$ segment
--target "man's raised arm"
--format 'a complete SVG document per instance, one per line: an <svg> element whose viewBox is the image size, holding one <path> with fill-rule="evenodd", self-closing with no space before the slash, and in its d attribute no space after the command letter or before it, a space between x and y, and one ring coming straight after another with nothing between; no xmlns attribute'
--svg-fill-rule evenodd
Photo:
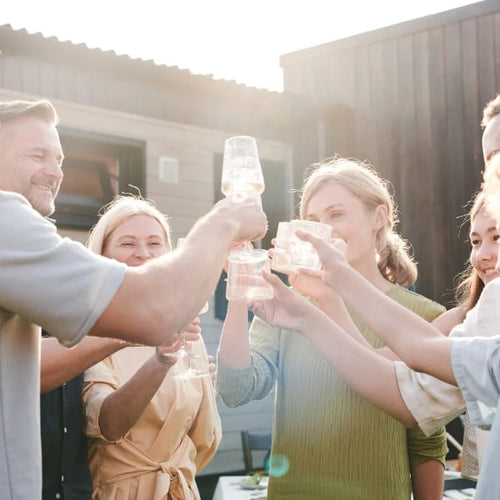
<svg viewBox="0 0 500 500"><path fill-rule="evenodd" d="M267 219L262 209L257 203L249 201L236 203L225 198L198 221L188 235L181 249L176 250L136 268L127 268L123 282L112 300L90 331L90 335L118 337L129 341L157 345L169 340L173 342L177 339L178 331L194 318L215 289L228 253L230 244L234 241L250 241L262 238L267 228Z"/></svg>

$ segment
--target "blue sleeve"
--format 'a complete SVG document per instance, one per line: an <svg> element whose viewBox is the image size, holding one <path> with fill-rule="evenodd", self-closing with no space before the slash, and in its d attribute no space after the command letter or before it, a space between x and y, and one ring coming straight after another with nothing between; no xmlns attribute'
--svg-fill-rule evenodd
<svg viewBox="0 0 500 500"><path fill-rule="evenodd" d="M500 367L500 336L488 338L481 337L456 339L452 347L451 356L452 367L458 384L464 396L472 423L481 427L488 428L492 425L495 415L495 409L498 404L499 397Z"/></svg>

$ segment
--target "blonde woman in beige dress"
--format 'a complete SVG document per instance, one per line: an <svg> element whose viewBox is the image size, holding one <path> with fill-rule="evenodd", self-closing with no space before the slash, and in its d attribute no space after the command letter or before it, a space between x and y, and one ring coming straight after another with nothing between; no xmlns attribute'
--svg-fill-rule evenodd
<svg viewBox="0 0 500 500"><path fill-rule="evenodd" d="M221 425L216 406L214 388L210 376L186 380L173 378L171 366L182 369L185 361L168 354L180 346L163 346L156 351L154 347L130 347L117 352L86 371L83 395L89 441L89 461L94 483L93 499L118 500L146 499L157 500L200 499L194 476L213 458L221 438ZM138 198L120 197L111 204L92 231L89 241L89 249L132 266L139 266L147 261L171 250L169 227L165 217L149 202ZM201 336L192 346L192 350L200 356L208 369L208 356ZM186 329L193 334L199 332L199 320L195 319Z"/></svg>

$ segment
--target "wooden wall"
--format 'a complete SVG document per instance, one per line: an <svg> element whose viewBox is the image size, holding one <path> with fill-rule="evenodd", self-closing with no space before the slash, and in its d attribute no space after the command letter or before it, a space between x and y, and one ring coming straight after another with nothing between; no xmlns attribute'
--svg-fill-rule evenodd
<svg viewBox="0 0 500 500"><path fill-rule="evenodd" d="M232 135L248 134L257 138L261 160L270 168L275 165L286 172L274 201L268 208L275 209L276 200L283 200L282 212L291 218L294 204L291 192L293 175L292 152L288 141L292 122L302 111L302 106L293 106L286 95L193 74L175 67L158 66L150 61L134 60L125 56L49 38L0 25L0 100L48 98L55 104L61 119L61 126L69 130L144 144L145 195L154 200L162 211L170 216L172 231L175 239L186 234L198 218L212 207L218 191L217 180L225 139ZM274 408L272 395L262 401L257 401L236 409L227 408L219 399L218 405L223 427L223 439L216 455L202 474L219 473L245 470L239 432L244 429L267 432L271 430ZM214 315L215 306L212 298L210 312L201 317L203 335L209 353L215 355L223 322ZM159 176L158 162L162 156L179 159L179 182L162 182ZM82 242L86 241L87 233L64 230L64 234Z"/></svg>
<svg viewBox="0 0 500 500"><path fill-rule="evenodd" d="M294 53L282 57L286 92L302 98L314 111L314 119L310 126L315 136L301 143L301 131L297 129L294 141L297 179L301 177L303 165L337 153L370 161L394 186L400 209L400 230L413 244L420 265L419 292L446 303L452 298L446 291L452 289L454 276L462 269L468 255L467 230L458 231L465 204L480 186L482 162L480 121L483 107L500 90L500 1L486 1Z"/></svg>
<svg viewBox="0 0 500 500"><path fill-rule="evenodd" d="M171 66L157 65L152 61L131 58L125 55L118 56L115 52L89 48L83 44L76 45L70 42L62 42L53 37L47 38L39 34L29 34L24 30L14 30L8 25L0 25L0 87L23 92L111 110L196 126L280 140L285 140L290 129L289 114L295 111L284 94L239 85L232 81L216 80L209 75L193 75L190 71Z"/></svg>
<svg viewBox="0 0 500 500"><path fill-rule="evenodd" d="M137 142L144 145L145 195L154 200L161 211L169 215L174 239L184 236L199 217L213 206L219 188L215 185L226 138L232 135L249 134L257 138L261 160L266 164L284 166L289 174L281 182L282 193L286 199L283 210L291 219L293 203L290 192L293 175L291 146L283 139L287 132L280 124L286 110L284 95L243 87L230 82L219 82L175 69L158 68L147 62L120 58L115 55L73 46L0 27L0 100L48 98L54 103L61 119L60 125L65 129ZM218 398L218 405L223 427L223 439L216 455L202 474L220 473L245 470L239 432L244 429L267 432L271 431L274 407L272 395L262 401L257 401L236 409L227 408ZM200 317L203 334L208 353L215 356L223 322L214 315L214 302L212 298L210 312ZM159 159L163 156L179 159L179 182L162 182L159 175ZM66 231L62 233L84 243L87 237L86 232Z"/></svg>

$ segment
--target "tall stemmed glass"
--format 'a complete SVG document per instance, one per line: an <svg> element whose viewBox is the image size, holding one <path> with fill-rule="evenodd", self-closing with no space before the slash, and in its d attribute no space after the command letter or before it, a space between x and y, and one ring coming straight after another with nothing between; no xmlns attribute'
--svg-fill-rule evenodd
<svg viewBox="0 0 500 500"><path fill-rule="evenodd" d="M187 368L184 369L174 370L173 375L175 378L182 379L188 379L197 378L205 376L211 376L208 370L196 368L192 362L195 360L201 361L202 357L192 352L190 343L188 344L184 336L182 344L176 355L187 360ZM209 307L207 302L198 314L200 315L208 311Z"/></svg>
<svg viewBox="0 0 500 500"><path fill-rule="evenodd" d="M225 142L221 186L222 193L227 197L230 197L238 201L258 196L263 192L265 188L264 179L260 162L255 138L248 136L237 136L228 138Z"/></svg>
<svg viewBox="0 0 500 500"><path fill-rule="evenodd" d="M176 356L187 360L187 368L184 369L174 370L173 376L180 379L188 379L201 377L210 375L209 371L196 368L193 364L194 359L201 361L202 357L191 351L191 344L186 341L185 335L182 331L181 333L183 337L180 349L178 351L168 354L172 356ZM200 315L208 312L209 308L208 301L197 314ZM179 238L177 244L177 248L181 247L184 241L184 238Z"/></svg>

